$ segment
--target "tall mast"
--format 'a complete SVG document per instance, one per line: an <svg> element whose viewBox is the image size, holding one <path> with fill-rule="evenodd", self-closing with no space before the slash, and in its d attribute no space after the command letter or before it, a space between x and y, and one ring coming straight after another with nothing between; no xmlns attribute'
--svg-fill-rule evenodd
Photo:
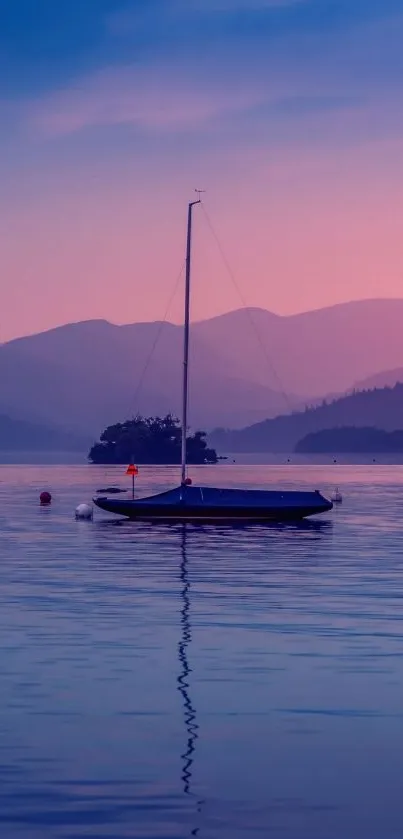
<svg viewBox="0 0 403 839"><path fill-rule="evenodd" d="M181 483L184 484L186 479L186 443L187 425L188 403L188 373L189 351L189 333L190 311L190 291L191 269L192 222L192 215L193 207L201 202L200 198L197 200L189 203L188 210L187 237L186 260L185 310L184 321L184 345L183 368L183 395L182 418L182 441L181 474Z"/></svg>

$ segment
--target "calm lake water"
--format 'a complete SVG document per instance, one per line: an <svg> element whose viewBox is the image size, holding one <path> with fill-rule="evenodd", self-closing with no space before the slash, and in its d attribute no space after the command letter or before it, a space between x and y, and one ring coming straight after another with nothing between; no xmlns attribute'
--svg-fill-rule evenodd
<svg viewBox="0 0 403 839"><path fill-rule="evenodd" d="M121 470L73 466L0 466L0 820L3 839L153 839L274 837L278 839L402 839L403 824L403 467L371 466L226 466L191 470L196 480L224 485L341 488L345 504L314 524L262 528L188 527L119 523L98 512L93 522L75 522L74 506L89 499L96 488L127 481ZM172 485L177 471L142 469L136 485L140 493ZM40 509L37 498L41 489L50 489L55 499L50 509Z"/></svg>

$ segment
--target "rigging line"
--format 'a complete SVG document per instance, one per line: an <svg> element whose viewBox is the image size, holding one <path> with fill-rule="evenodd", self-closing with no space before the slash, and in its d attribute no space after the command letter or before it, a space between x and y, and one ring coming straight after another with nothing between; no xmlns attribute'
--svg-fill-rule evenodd
<svg viewBox="0 0 403 839"><path fill-rule="evenodd" d="M223 261L230 278L236 290L247 315L253 330L263 353L267 364L276 380L279 390L291 414L293 409L288 396L284 389L283 385L270 357L261 335L253 319L249 308L238 284L233 271L230 265L214 227L203 203L201 203L201 209L205 217L206 222L215 241Z"/></svg>
<svg viewBox="0 0 403 839"><path fill-rule="evenodd" d="M147 372L157 346L161 337L162 331L166 323L169 312L185 268L185 262L183 262L181 269L178 275L172 292L169 298L164 314L163 318L160 322L150 351L146 360L133 396L132 405L135 407Z"/></svg>

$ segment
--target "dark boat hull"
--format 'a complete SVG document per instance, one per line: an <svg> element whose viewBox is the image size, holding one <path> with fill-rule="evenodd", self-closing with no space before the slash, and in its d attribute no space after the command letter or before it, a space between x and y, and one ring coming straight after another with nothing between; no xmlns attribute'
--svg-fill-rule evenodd
<svg viewBox="0 0 403 839"><path fill-rule="evenodd" d="M213 488L193 487L180 488L148 498L133 500L98 497L93 500L100 509L133 520L162 521L227 522L263 522L299 521L305 518L330 511L333 505L318 492L288 492L241 490L222 490Z"/></svg>

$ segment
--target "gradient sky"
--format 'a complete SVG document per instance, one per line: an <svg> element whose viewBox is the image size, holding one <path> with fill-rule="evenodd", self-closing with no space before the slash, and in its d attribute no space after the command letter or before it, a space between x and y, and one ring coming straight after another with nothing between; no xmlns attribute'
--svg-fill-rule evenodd
<svg viewBox="0 0 403 839"><path fill-rule="evenodd" d="M206 206L246 303L286 314L362 297L403 296L403 99L403 0L0 0L0 213L1 235L0 341L70 321L103 317L118 323L162 318L183 261L186 204L196 186L206 189ZM203 318L241 305L202 213L198 211L195 244L193 317ZM170 320L181 320L180 288L169 312Z"/></svg>

